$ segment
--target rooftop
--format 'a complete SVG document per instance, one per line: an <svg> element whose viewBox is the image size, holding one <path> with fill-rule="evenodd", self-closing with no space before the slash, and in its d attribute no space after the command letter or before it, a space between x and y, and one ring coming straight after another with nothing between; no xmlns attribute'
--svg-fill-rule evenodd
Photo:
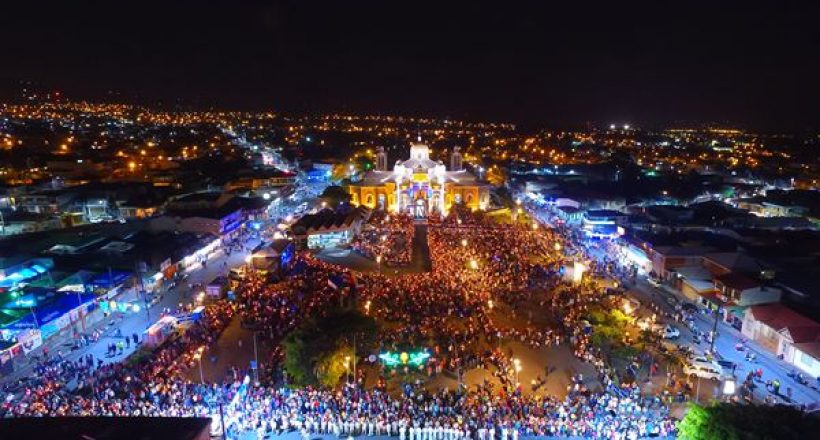
<svg viewBox="0 0 820 440"><path fill-rule="evenodd" d="M758 305L750 307L750 312L756 320L761 322L779 332L788 331L794 343L799 343L816 342L820 341L820 324L809 318L804 316L781 304L769 304L765 305Z"/></svg>

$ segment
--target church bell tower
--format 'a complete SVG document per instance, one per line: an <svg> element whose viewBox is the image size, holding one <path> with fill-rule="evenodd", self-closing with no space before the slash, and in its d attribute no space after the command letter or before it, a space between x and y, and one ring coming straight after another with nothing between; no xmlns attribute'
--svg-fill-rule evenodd
<svg viewBox="0 0 820 440"><path fill-rule="evenodd" d="M461 171L463 166L462 161L463 161L459 146L455 146L451 154L450 161L450 171Z"/></svg>
<svg viewBox="0 0 820 440"><path fill-rule="evenodd" d="M387 155L383 147L378 147L376 157L376 171L387 171Z"/></svg>

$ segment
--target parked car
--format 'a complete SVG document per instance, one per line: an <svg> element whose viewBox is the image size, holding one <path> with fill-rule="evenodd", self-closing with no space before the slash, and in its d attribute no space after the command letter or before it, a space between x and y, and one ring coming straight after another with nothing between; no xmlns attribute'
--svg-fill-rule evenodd
<svg viewBox="0 0 820 440"><path fill-rule="evenodd" d="M699 362L694 362L684 366L683 370L685 375L692 377L699 377L699 378L717 381L724 377L723 370L721 366L711 362L707 363Z"/></svg>
<svg viewBox="0 0 820 440"><path fill-rule="evenodd" d="M663 338L666 339L678 339L680 336L680 331L675 327L670 325L666 325L663 330Z"/></svg>
<svg viewBox="0 0 820 440"><path fill-rule="evenodd" d="M657 288L661 286L661 282L659 280L649 277L651 278L647 278L647 282L651 285Z"/></svg>

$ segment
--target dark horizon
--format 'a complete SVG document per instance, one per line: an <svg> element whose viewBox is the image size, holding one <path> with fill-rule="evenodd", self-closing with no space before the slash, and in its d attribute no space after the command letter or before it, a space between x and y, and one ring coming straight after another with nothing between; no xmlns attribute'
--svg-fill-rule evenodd
<svg viewBox="0 0 820 440"><path fill-rule="evenodd" d="M309 113L339 112L425 116L514 123L531 127L579 127L587 124L627 123L644 127L669 126L684 120L693 124L718 123L764 131L795 131L820 128L820 30L812 23L820 9L816 4L798 8L787 5L701 4L675 8L656 4L553 6L525 2L495 7L489 4L403 6L378 2L316 5L299 2L208 3L180 1L169 4L126 4L46 2L8 5L10 20L0 30L6 45L0 80L0 100L7 102L19 97L21 79L34 81L46 90L59 90L69 99L208 108Z"/></svg>

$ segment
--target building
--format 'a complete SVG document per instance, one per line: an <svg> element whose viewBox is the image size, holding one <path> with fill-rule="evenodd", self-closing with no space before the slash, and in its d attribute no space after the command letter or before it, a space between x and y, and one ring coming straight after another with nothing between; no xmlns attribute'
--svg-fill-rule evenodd
<svg viewBox="0 0 820 440"><path fill-rule="evenodd" d="M431 214L446 214L452 206L462 204L474 210L487 208L489 204L489 186L481 183L471 174L463 169L463 160L458 147L454 148L450 158L450 170L448 171L443 163L430 159L430 150L427 145L420 143L412 143L410 150L410 159L396 162L391 172L387 168L387 155L382 147L377 152L375 170L368 172L361 180L346 187L351 196L351 203L355 206L363 206L373 209L383 209L392 212L406 212L417 218L423 218Z"/></svg>
<svg viewBox="0 0 820 440"><path fill-rule="evenodd" d="M796 312L781 304L751 306L746 312L742 332L746 337L755 341L776 355L782 356L784 361L788 362L808 374L811 378L820 377L820 324Z"/></svg>
<svg viewBox="0 0 820 440"><path fill-rule="evenodd" d="M4 213L0 210L0 236L22 234L57 229L62 227L61 221L56 215L44 214L40 214L23 211L16 211Z"/></svg>
<svg viewBox="0 0 820 440"><path fill-rule="evenodd" d="M617 224L627 217L624 213L612 210L592 210L586 211L583 215L583 224L582 228L586 236L592 238L615 238L622 235L618 229Z"/></svg>
<svg viewBox="0 0 820 440"><path fill-rule="evenodd" d="M362 224L369 218L371 211L363 207L359 207L346 212L334 211L329 209L325 209L315 214L309 214L302 217L292 226L290 230L296 244L300 248L317 249L342 245L349 243L355 235L360 232Z"/></svg>
<svg viewBox="0 0 820 440"><path fill-rule="evenodd" d="M259 200L252 198L237 197L231 194L216 192L205 192L188 194L168 203L165 215L151 219L150 228L154 230L159 230L189 232L212 234L223 239L231 238L239 232L249 216L260 210Z"/></svg>

